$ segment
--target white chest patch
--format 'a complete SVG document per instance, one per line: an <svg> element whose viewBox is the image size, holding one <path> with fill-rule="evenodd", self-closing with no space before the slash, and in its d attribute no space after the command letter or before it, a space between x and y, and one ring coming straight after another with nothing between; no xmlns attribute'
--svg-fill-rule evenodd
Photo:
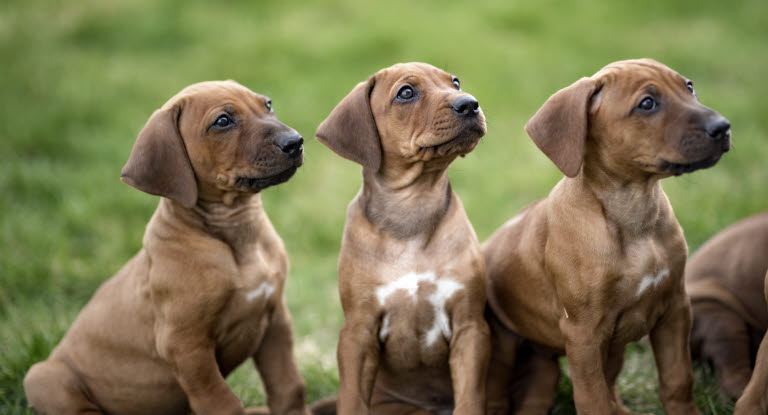
<svg viewBox="0 0 768 415"><path fill-rule="evenodd" d="M262 282L259 287L246 293L246 299L250 302L257 298L263 297L264 298L268 298L274 293L275 287L271 284L267 282Z"/></svg>
<svg viewBox="0 0 768 415"><path fill-rule="evenodd" d="M441 334L448 341L452 335L450 323L445 308L446 301L455 293L463 288L461 284L455 281L445 278L437 280L433 271L425 273L409 273L389 283L377 288L376 293L379 304L384 307L388 298L396 292L403 290L414 301L418 301L417 294L420 284L427 284L435 286L434 292L424 299L432 305L434 314L433 325L426 334L425 341L428 346L433 344ZM389 332L390 314L385 312L379 334L380 341L385 341Z"/></svg>
<svg viewBox="0 0 768 415"><path fill-rule="evenodd" d="M669 276L669 269L663 268L655 274L649 274L643 277L638 287L636 294L638 296L642 295L649 287L653 286L654 288L658 286L663 279Z"/></svg>

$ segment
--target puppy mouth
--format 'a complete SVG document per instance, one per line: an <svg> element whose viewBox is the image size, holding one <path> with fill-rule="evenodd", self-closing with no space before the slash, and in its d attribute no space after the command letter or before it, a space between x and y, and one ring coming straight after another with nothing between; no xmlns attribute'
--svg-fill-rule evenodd
<svg viewBox="0 0 768 415"><path fill-rule="evenodd" d="M297 170L298 166L292 166L279 173L264 177L246 177L242 176L237 178L235 182L236 186L244 190L257 192L271 186L283 183L290 179L294 175Z"/></svg>
<svg viewBox="0 0 768 415"><path fill-rule="evenodd" d="M441 143L430 146L420 147L420 151L432 150L439 155L446 155L458 152L463 156L470 152L477 144L484 135L486 131L482 124L474 122L472 123L467 123L461 127L457 133L451 138Z"/></svg>
<svg viewBox="0 0 768 415"><path fill-rule="evenodd" d="M723 153L719 153L709 158L689 163L674 163L662 159L658 165L659 169L664 172L679 176L686 173L690 173L697 170L704 169L714 166L720 159Z"/></svg>

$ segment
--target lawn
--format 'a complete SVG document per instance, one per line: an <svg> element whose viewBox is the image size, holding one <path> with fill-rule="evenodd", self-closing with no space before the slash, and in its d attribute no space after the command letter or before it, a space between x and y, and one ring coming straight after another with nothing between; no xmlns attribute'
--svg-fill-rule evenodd
<svg viewBox="0 0 768 415"><path fill-rule="evenodd" d="M651 56L694 80L701 102L723 113L733 124L734 147L716 167L663 182L692 251L710 236L736 220L768 208L768 81L768 1L650 0L643 2L597 1L386 1L286 1L4 0L0 6L0 414L29 414L20 381L30 365L45 358L94 291L140 248L144 227L159 201L120 182L118 176L139 130L152 112L185 85L203 80L233 79L272 98L278 117L306 138L306 163L288 183L263 192L264 204L289 253L292 264L286 294L296 329L296 354L312 400L333 393L337 385L335 355L336 337L343 318L336 289L336 261L347 204L360 187L360 167L335 155L312 138L316 127L354 85L380 68L402 61L426 61L460 76L463 88L477 97L488 119L489 132L475 151L451 167L450 179L482 241L524 205L546 195L562 174L535 148L522 126L551 93L615 60ZM648 344L631 345L619 384L629 407L660 414L655 369ZM698 406L707 414L728 414L731 407L717 396L714 376L704 367L696 369ZM249 363L229 377L233 389L248 405L264 402L257 375ZM564 377L555 413L573 413L569 380Z"/></svg>

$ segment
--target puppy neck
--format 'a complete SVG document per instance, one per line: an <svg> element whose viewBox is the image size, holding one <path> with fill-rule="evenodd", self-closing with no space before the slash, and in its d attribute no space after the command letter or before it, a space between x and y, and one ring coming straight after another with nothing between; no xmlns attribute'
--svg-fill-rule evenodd
<svg viewBox="0 0 768 415"><path fill-rule="evenodd" d="M399 169L383 169L379 172L363 171L363 185L358 201L367 220L377 228L400 239L412 238L418 235L431 235L445 216L451 205L453 194L447 174L447 169L427 170L421 161Z"/></svg>
<svg viewBox="0 0 768 415"><path fill-rule="evenodd" d="M613 223L629 235L641 234L653 229L661 218L663 213L662 204L666 199L658 177L648 174L638 174L632 175L616 172L597 160L586 157L581 173L574 180L578 181L585 190L592 194L601 206L605 217L607 221Z"/></svg>
<svg viewBox="0 0 768 415"><path fill-rule="evenodd" d="M244 195L227 204L220 201L210 201L198 200L197 204L191 208L186 208L177 202L162 197L158 211L167 213L161 215L160 219L172 226L176 226L196 229L206 234L212 235L222 240L231 246L246 245L259 237L261 224L265 218L260 193Z"/></svg>

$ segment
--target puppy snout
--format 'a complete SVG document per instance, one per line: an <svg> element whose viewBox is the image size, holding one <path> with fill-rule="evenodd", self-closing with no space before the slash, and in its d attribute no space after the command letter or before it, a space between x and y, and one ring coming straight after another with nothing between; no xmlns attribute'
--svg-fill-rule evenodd
<svg viewBox="0 0 768 415"><path fill-rule="evenodd" d="M477 100L473 96L469 95L463 95L455 100L452 104L452 108L455 113L460 116L467 117L471 117L476 116L479 112L479 105Z"/></svg>
<svg viewBox="0 0 768 415"><path fill-rule="evenodd" d="M705 127L706 131L711 138L716 141L720 141L726 138L730 135L730 122L722 116L717 116L710 120Z"/></svg>
<svg viewBox="0 0 768 415"><path fill-rule="evenodd" d="M285 153L289 156L293 158L298 157L302 153L303 149L303 137L297 133L290 133L279 136L276 140L276 145Z"/></svg>

